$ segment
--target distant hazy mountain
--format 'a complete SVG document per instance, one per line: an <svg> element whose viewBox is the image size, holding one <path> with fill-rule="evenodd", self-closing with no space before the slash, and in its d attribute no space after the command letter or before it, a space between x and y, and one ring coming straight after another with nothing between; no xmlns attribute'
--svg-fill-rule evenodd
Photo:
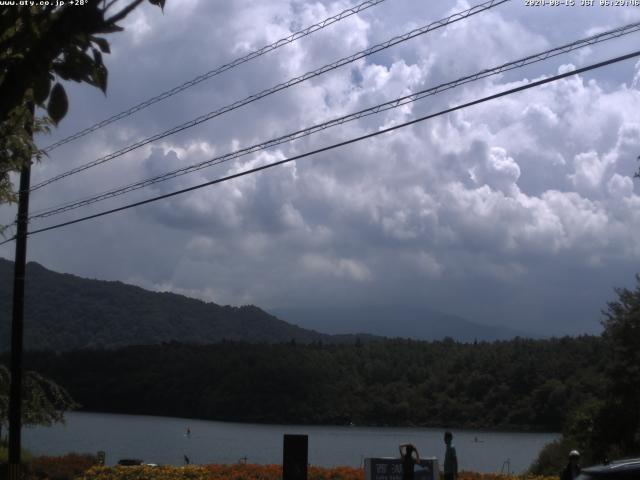
<svg viewBox="0 0 640 480"><path fill-rule="evenodd" d="M25 311L25 344L28 349L50 349L58 351L82 348L109 348L134 344L156 344L173 341L206 344L226 339L254 342L287 342L293 339L298 342L329 341L345 341L344 337L331 337L284 322L255 306L234 307L217 305L175 294L154 292L119 282L91 280L72 275L53 272L34 262L27 263L27 277ZM9 343L11 315L11 300L13 285L13 263L0 258L0 350L7 350Z"/></svg>
<svg viewBox="0 0 640 480"><path fill-rule="evenodd" d="M438 340L448 337L465 342L480 341L505 340L519 337L531 337L531 335L507 327L482 325L457 316L447 314L425 307L410 307L398 305L391 307L371 307L349 308L330 307L315 309L273 309L272 313L286 321L309 328L332 334L346 334L364 332L379 336L411 338L421 340Z"/></svg>
<svg viewBox="0 0 640 480"><path fill-rule="evenodd" d="M522 334L505 328L483 326L457 317L426 309L412 309L401 306L383 309L366 307L351 310L324 308L311 311L287 310L275 312L282 320L255 306L222 306L171 293L154 292L120 282L94 280L53 272L34 262L27 263L27 281L25 311L25 348L32 350L46 349L60 351L83 348L113 348L128 345L149 345L172 341L205 344L226 340L275 343L294 341L304 343L320 341L328 343L355 342L356 338L366 341L376 335L422 339L440 339L448 336L461 341L509 339ZM13 262L0 259L0 351L8 349L10 333Z"/></svg>

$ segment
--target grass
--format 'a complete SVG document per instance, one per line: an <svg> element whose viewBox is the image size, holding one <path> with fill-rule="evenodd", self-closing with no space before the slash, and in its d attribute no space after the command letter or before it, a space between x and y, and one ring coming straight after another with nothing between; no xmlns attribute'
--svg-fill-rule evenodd
<svg viewBox="0 0 640 480"><path fill-rule="evenodd" d="M0 464L8 462L8 447L6 442L0 442ZM21 457L22 461L30 461L32 458L32 454L28 450L22 449L21 452Z"/></svg>

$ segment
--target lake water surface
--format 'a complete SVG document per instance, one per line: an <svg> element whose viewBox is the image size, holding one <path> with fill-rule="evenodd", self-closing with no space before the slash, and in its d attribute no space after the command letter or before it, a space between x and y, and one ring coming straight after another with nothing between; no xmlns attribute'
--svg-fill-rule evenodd
<svg viewBox="0 0 640 480"><path fill-rule="evenodd" d="M416 445L422 457L436 456L441 464L444 451L443 430L422 428L313 426L297 426L246 424L162 417L75 412L66 414L66 425L23 429L23 445L35 454L63 454L69 452L90 452L105 451L107 464L114 464L121 458L139 458L149 463L182 465L184 454L194 463L234 463L245 457L248 463L275 464L282 462L283 433L307 434L309 438L309 464L323 466L361 466L364 457L398 456L398 445L406 442ZM469 430L453 430L460 469L484 472L498 472L502 469L520 473L526 470L544 445L560 436L553 433L490 432ZM188 426L192 434L185 435Z"/></svg>

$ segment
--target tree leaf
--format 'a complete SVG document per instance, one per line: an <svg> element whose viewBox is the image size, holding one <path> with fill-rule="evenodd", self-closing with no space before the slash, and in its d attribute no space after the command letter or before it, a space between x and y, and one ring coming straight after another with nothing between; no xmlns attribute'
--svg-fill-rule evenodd
<svg viewBox="0 0 640 480"><path fill-rule="evenodd" d="M55 72L65 80L73 80L79 82L88 81L92 78L92 74L95 68L95 60L84 52L74 49L68 49L64 54L61 60L54 62L53 68Z"/></svg>
<svg viewBox="0 0 640 480"><path fill-rule="evenodd" d="M81 50L85 50L90 47L91 36L85 33L80 33L76 35L75 35L72 40L73 44L80 48Z"/></svg>
<svg viewBox="0 0 640 480"><path fill-rule="evenodd" d="M106 94L108 75L108 71L104 65L100 64L93 69L92 77L95 85L99 88Z"/></svg>
<svg viewBox="0 0 640 480"><path fill-rule="evenodd" d="M124 30L124 28L114 24L105 24L102 26L100 26L96 28L95 33L112 33L119 32Z"/></svg>
<svg viewBox="0 0 640 480"><path fill-rule="evenodd" d="M110 53L110 46L107 40L103 38L99 37L91 37L91 39L100 49L103 53Z"/></svg>
<svg viewBox="0 0 640 480"><path fill-rule="evenodd" d="M61 119L65 116L68 110L68 101L66 93L63 86L59 83L56 83L52 89L47 108L47 112L55 124L58 124Z"/></svg>
<svg viewBox="0 0 640 480"><path fill-rule="evenodd" d="M102 56L101 52L98 50L94 48L92 48L92 52L94 61L97 67L103 65Z"/></svg>
<svg viewBox="0 0 640 480"><path fill-rule="evenodd" d="M57 60L53 63L53 68L54 72L64 79L67 80L73 80L79 82L87 81L90 77L95 65L94 59L85 53L74 48L65 50L64 54L61 59Z"/></svg>
<svg viewBox="0 0 640 480"><path fill-rule="evenodd" d="M42 105L49 95L51 87L51 75L47 72L43 72L40 74L36 75L33 86L34 100L37 105Z"/></svg>
<svg viewBox="0 0 640 480"><path fill-rule="evenodd" d="M165 0L149 0L149 4L150 3L153 5L160 6L161 9L164 10Z"/></svg>

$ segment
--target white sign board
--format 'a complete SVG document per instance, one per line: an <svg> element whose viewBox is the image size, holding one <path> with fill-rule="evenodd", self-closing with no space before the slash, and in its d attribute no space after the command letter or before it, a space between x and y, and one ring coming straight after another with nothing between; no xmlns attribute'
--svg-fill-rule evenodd
<svg viewBox="0 0 640 480"><path fill-rule="evenodd" d="M385 458L365 458L365 480L403 480L403 468L401 458L383 457ZM436 457L421 459L420 462L416 463L414 469L414 480L439 480L439 475L438 462Z"/></svg>

